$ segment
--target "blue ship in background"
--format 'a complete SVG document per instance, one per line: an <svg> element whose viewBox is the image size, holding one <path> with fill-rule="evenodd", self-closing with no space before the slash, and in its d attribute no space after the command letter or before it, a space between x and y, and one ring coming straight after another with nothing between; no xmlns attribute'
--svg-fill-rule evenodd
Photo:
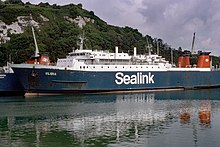
<svg viewBox="0 0 220 147"><path fill-rule="evenodd" d="M7 66L3 66L5 67L0 68L0 96L20 96L24 95L25 91L24 93L24 89L23 87L19 81L17 77L12 70L12 69Z"/></svg>
<svg viewBox="0 0 220 147"><path fill-rule="evenodd" d="M25 92L24 88L16 75L12 69L9 65L8 61L7 64L7 66L4 66L0 68L0 96L22 96L26 93ZM32 28L31 26L33 35L35 46L35 55L31 56L27 61L25 64L31 64L35 63L36 59L38 56L39 52L35 35L33 26Z"/></svg>

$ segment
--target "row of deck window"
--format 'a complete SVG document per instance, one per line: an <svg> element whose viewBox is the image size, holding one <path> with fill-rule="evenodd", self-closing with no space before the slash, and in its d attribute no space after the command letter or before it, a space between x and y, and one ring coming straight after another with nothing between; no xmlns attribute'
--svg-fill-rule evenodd
<svg viewBox="0 0 220 147"><path fill-rule="evenodd" d="M88 66L80 66L80 69L84 69L89 68ZM155 67L152 66L151 68L153 69ZM158 66L157 68L159 69L161 67ZM115 66L115 68L118 68L118 66ZM96 68L94 65L93 68ZM102 65L101 68L104 68ZM107 68L110 68L108 65ZM125 68L124 65L123 68ZM132 68L131 65L130 68ZM141 68L143 68L142 65ZM148 66L145 67L148 68ZM138 68L140 67L135 67Z"/></svg>
<svg viewBox="0 0 220 147"><path fill-rule="evenodd" d="M74 53L76 54L71 54L71 56L80 56L91 55L91 53ZM94 54L94 56L107 56L109 54ZM115 55L111 54L110 54L111 57ZM125 57L128 55L124 54L124 58ZM120 53L119 56L122 56Z"/></svg>

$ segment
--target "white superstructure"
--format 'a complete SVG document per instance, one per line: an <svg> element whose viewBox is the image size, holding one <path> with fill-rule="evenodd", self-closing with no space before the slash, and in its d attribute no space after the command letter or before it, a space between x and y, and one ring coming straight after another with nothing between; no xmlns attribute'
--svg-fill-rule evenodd
<svg viewBox="0 0 220 147"><path fill-rule="evenodd" d="M109 51L105 51L101 50L102 51L94 50L87 50L83 49L83 38L79 38L81 39L80 45L80 49L75 50L72 52L70 52L66 58L58 59L57 62L56 67L59 67L71 70L100 71L144 71L148 70L149 71L163 71L168 69L172 67L170 63L160 56L158 55L153 55L149 53L148 55L139 55L137 54L137 50L136 46L134 49L134 53L132 56L127 53L122 53L124 52L119 53L119 48L115 46L115 53L110 53Z"/></svg>
<svg viewBox="0 0 220 147"><path fill-rule="evenodd" d="M65 58L60 58L58 59L56 64L52 66L53 65L40 65L36 64L34 68L51 69L65 70L82 71L95 71L99 72L103 71L107 72L114 71L133 71L135 72L140 71L144 72L145 71L209 71L212 69L210 68L199 68L185 67L183 68L179 67L177 68L175 67L167 61L163 57L156 54L151 54L150 50L152 49L148 46L148 54L137 54L137 49L135 46L133 51L133 55L129 55L128 53L120 52L119 53L119 49L116 45L115 49L115 53L112 53L107 50L97 50L83 49L83 42L84 38L80 36L79 49L74 50L68 54ZM28 69L29 65L27 65L23 64L22 66ZM17 65L12 65L15 66Z"/></svg>

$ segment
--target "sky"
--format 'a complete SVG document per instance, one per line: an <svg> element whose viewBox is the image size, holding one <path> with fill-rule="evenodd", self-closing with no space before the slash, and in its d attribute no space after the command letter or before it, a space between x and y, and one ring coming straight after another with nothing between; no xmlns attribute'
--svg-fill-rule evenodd
<svg viewBox="0 0 220 147"><path fill-rule="evenodd" d="M201 50L204 51L211 51L213 55L220 56L220 0L61 0L21 0L24 2L29 2L33 4L38 4L41 2L47 2L53 4L63 5L72 3L77 4L81 3L83 6L83 8L94 12L96 15L109 24L123 27L125 26L129 26L140 31L144 36L149 35L153 38L159 38L168 44L173 48L183 47L181 48L191 50L192 39L193 37L193 33L196 32L195 47L195 51Z"/></svg>

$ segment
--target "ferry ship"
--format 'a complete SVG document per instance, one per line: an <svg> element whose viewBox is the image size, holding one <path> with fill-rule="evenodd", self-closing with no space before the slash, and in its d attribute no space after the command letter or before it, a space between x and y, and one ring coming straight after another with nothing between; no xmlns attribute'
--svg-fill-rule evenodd
<svg viewBox="0 0 220 147"><path fill-rule="evenodd" d="M220 87L220 70L213 69L211 65L210 52L201 52L198 56L198 64L194 66L190 65L190 56L181 56L178 61L178 65L175 67L167 61L161 56L150 52L146 55L137 54L137 48L134 48L134 54L130 55L127 53L119 52L118 46L115 49L115 53L111 53L108 51L102 51L83 49L83 38L81 38L80 44L80 48L69 53L66 58L58 59L56 65L51 65L48 57L45 58L40 56L28 64L12 64L11 66L17 76L25 89L26 95L63 94L87 93L108 92L123 92L153 90L171 90Z"/></svg>
<svg viewBox="0 0 220 147"><path fill-rule="evenodd" d="M17 96L21 96L25 94L23 86L21 84L16 76L12 70L9 66L4 66L0 68L0 96L11 96L15 95Z"/></svg>

